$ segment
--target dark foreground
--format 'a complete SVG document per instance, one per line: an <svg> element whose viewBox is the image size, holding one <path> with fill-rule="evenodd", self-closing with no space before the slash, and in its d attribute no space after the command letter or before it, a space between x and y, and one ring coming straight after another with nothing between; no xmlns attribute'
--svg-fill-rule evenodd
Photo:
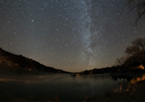
<svg viewBox="0 0 145 102"><path fill-rule="evenodd" d="M109 74L89 75L79 76L73 77L69 74L45 74L40 73L42 74L32 75L13 75L0 75L0 101L47 101L51 102L70 101L78 101L82 102L97 101L117 101L115 102L121 101L125 102L140 101L144 102L145 100L144 93L145 95L145 85L144 78L145 80L145 75L143 75L139 77L133 79L128 82L126 79L120 79L114 80Z"/></svg>

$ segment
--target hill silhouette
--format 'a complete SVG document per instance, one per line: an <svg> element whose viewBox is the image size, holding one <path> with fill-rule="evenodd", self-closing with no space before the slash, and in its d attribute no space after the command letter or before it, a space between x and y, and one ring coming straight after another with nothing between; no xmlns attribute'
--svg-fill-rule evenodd
<svg viewBox="0 0 145 102"><path fill-rule="evenodd" d="M40 63L33 60L25 57L21 55L16 55L6 51L1 48L0 49L0 68L2 68L2 66L8 66L10 70L11 69L15 68L20 69L22 69L30 71L38 71L52 73L69 73L67 72L62 70L56 69L52 67L48 67L44 65L40 64Z"/></svg>

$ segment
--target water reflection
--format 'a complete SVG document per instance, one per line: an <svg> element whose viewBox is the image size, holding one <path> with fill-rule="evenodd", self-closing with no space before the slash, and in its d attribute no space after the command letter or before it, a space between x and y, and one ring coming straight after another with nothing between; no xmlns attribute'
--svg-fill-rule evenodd
<svg viewBox="0 0 145 102"><path fill-rule="evenodd" d="M129 93L129 95L131 95L135 93L137 89L141 82L144 82L145 78L145 74L142 74L142 75L135 77L135 75L132 79L131 77L128 81L128 77L124 78L119 78L120 80L127 81L127 84L124 84L122 81L122 83L118 88L113 91L116 93ZM116 81L116 78L115 79Z"/></svg>
<svg viewBox="0 0 145 102"><path fill-rule="evenodd" d="M88 76L72 77L71 75L63 74L65 75L59 74L55 74L57 75L37 75L17 76L1 76L0 79L0 99L6 100L9 101L13 99L15 99L27 101L51 101L77 101L88 100L92 99L96 100L104 97L110 93L114 91L113 90L120 86L122 82L121 80L119 81L112 80L111 76L109 75L92 75ZM6 99L3 97L7 97Z"/></svg>
<svg viewBox="0 0 145 102"><path fill-rule="evenodd" d="M130 80L130 84L136 84L137 83L145 80L145 74L144 74L139 77L134 78Z"/></svg>
<svg viewBox="0 0 145 102"><path fill-rule="evenodd" d="M43 74L39 75L24 75L8 76L0 75L0 99L4 101L53 101L57 102L62 101L96 101L101 100L101 101L114 99L118 100L120 96L115 96L118 94L122 96L121 97L127 93L126 97L130 97L127 95L133 95L138 87L139 83L145 80L145 74L144 74L139 77L131 78L129 82L126 78L120 78L117 80L113 80L111 76L106 74L98 75L87 75L76 77L72 77L71 75L67 74L53 74L47 75L48 74L41 75ZM114 91L117 94L114 95ZM114 96L116 97L111 97Z"/></svg>

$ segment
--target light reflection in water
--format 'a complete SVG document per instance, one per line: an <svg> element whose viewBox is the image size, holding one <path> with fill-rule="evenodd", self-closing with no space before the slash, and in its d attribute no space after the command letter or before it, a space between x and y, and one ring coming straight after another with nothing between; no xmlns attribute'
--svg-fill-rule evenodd
<svg viewBox="0 0 145 102"><path fill-rule="evenodd" d="M116 93L121 93L128 92L130 94L134 94L137 88L139 83L145 80L145 74L144 74L139 77L137 77L130 79L126 87L125 87L123 82L118 88L113 91ZM127 81L125 79L122 80Z"/></svg>
<svg viewBox="0 0 145 102"><path fill-rule="evenodd" d="M68 101L72 100L77 101L88 100L92 99L93 100L97 100L101 98L104 99L108 96L111 97L110 94L114 93L112 92L119 93L129 93L129 95L132 95L136 90L138 86L138 83L145 80L145 74L139 77L130 80L129 82L125 79L121 79L116 81L112 79L110 75L91 75L87 76L71 77L71 75L68 75L56 74L54 75L31 75L11 76L0 76L0 99L6 97L6 99L17 101L22 101L20 100L29 101L39 101L37 100L46 101L57 101L55 102L64 101Z"/></svg>
<svg viewBox="0 0 145 102"><path fill-rule="evenodd" d="M31 75L25 76L1 77L0 80L0 91L1 91L0 95L4 95L6 93L10 94L14 94L18 99L26 99L30 100L30 97L34 99L32 100L49 100L56 101L54 100L68 101L72 100L77 101L81 100L86 100L94 98L96 99L105 97L108 94L118 87L119 87L122 82L123 81L118 81L112 80L111 76L107 75L96 75L88 76L72 77L71 75L67 75L57 74L55 75Z"/></svg>
<svg viewBox="0 0 145 102"><path fill-rule="evenodd" d="M142 75L142 76L135 78L131 80L130 79L130 84L136 84L137 82L144 81L145 79L145 74Z"/></svg>

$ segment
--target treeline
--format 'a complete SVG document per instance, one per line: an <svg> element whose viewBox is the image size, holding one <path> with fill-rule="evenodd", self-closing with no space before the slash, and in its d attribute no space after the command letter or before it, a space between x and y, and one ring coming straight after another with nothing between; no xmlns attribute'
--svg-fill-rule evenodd
<svg viewBox="0 0 145 102"><path fill-rule="evenodd" d="M114 73L119 72L123 73L126 72L145 72L145 70L143 70L145 66L145 38L139 38L135 40L131 43L131 45L127 47L125 51L126 55L127 56L122 57L117 59L116 64L115 66L109 67L98 69L86 70L77 74L81 75L96 74Z"/></svg>
<svg viewBox="0 0 145 102"><path fill-rule="evenodd" d="M126 68L130 68L142 65L144 68L145 66L145 38L139 38L135 40L134 40L131 45L127 47L125 51L126 54L127 55L121 58L117 59L117 63L118 65L123 67Z"/></svg>

